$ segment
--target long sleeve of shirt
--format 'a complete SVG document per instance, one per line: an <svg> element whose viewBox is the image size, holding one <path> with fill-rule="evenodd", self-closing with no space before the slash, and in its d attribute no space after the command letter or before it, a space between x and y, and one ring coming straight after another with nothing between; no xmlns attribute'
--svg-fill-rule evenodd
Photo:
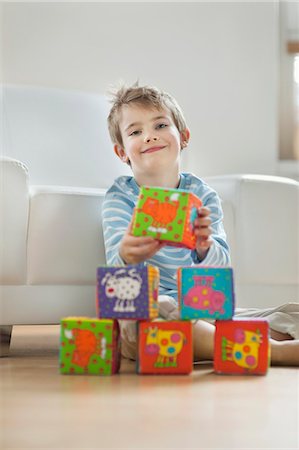
<svg viewBox="0 0 299 450"><path fill-rule="evenodd" d="M208 207L211 211L210 217L212 221L211 227L213 243L204 259L199 261L196 251L184 248L168 246L164 247L150 259L145 263L157 266L160 271L160 294L167 294L177 298L177 268L183 266L190 266L196 264L207 266L226 266L230 264L229 250L223 225L223 214L220 200L218 194L200 179L191 174L185 173L180 174L180 183L178 188L191 191L201 199L204 206ZM116 179L114 183L107 192L103 203L102 214L105 247L107 264L110 265L125 265L119 254L120 243L132 217L139 193L139 187L133 177L124 176Z"/></svg>

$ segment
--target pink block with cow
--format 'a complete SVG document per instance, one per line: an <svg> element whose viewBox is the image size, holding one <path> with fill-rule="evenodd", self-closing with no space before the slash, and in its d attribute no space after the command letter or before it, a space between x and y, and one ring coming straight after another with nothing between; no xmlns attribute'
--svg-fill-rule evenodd
<svg viewBox="0 0 299 450"><path fill-rule="evenodd" d="M267 320L261 319L238 319L225 321L216 321L214 359L214 369L216 373L225 374L263 375L267 372L270 362L269 327Z"/></svg>
<svg viewBox="0 0 299 450"><path fill-rule="evenodd" d="M177 272L178 292L178 297L180 317L187 320L196 319L209 319L228 320L232 318L234 313L235 302L233 276L233 270L229 267L220 267L196 266L184 267L179 268Z"/></svg>
<svg viewBox="0 0 299 450"><path fill-rule="evenodd" d="M193 366L192 322L188 321L164 321L159 320L151 322L140 322L138 325L138 349L137 372L141 374L188 374L192 372Z"/></svg>

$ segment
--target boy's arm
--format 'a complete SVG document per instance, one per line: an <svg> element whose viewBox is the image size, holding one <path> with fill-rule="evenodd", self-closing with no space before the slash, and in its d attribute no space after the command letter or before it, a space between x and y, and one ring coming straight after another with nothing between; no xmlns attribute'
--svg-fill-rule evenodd
<svg viewBox="0 0 299 450"><path fill-rule="evenodd" d="M230 264L230 260L229 247L226 240L226 236L223 225L223 213L220 200L218 195L215 191L211 190L208 195L204 199L203 206L199 211L199 216L196 223L198 225L195 232L197 237L197 244L196 248L192 253L192 258L195 264L200 264L212 266L224 266Z"/></svg>
<svg viewBox="0 0 299 450"><path fill-rule="evenodd" d="M127 264L139 264L149 259L157 253L165 244L149 236L140 236L136 237L131 234L132 228L132 221L128 227L120 243L119 248L119 254L122 260Z"/></svg>
<svg viewBox="0 0 299 450"><path fill-rule="evenodd" d="M134 210L134 204L125 196L108 193L105 198L103 205L102 212L104 239L106 255L106 260L108 265L115 265L138 264L152 257L164 244L150 237L136 237L131 234L132 222L132 218Z"/></svg>
<svg viewBox="0 0 299 450"><path fill-rule="evenodd" d="M134 204L122 193L114 192L108 192L105 197L102 207L102 221L106 259L107 265L124 265L126 264L121 257L119 253L119 249L120 243L125 233L132 218L134 208Z"/></svg>

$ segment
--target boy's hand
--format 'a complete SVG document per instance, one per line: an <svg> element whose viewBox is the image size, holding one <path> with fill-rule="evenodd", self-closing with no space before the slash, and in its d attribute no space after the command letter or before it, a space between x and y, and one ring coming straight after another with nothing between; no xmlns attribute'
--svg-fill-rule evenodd
<svg viewBox="0 0 299 450"><path fill-rule="evenodd" d="M194 231L196 238L196 251L201 262L207 254L209 249L213 243L213 241L210 237L212 230L210 226L211 224L211 220L209 216L210 214L210 209L206 207L202 207L198 209L198 216L194 222Z"/></svg>
<svg viewBox="0 0 299 450"><path fill-rule="evenodd" d="M123 260L126 264L137 264L145 261L150 258L160 250L160 249L166 244L157 240L152 237L144 236L146 237L136 237L131 234L132 228L132 220L128 227L120 244L119 254Z"/></svg>

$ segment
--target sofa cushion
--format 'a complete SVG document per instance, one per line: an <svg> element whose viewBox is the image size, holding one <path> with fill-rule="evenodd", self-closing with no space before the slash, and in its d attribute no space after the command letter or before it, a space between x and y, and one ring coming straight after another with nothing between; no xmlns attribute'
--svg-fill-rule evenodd
<svg viewBox="0 0 299 450"><path fill-rule="evenodd" d="M30 215L28 241L28 284L37 284L94 285L96 280L96 269L98 265L105 264L105 253L103 245L101 217L101 206L105 191L100 189L79 189L63 187L35 187L30 190Z"/></svg>

